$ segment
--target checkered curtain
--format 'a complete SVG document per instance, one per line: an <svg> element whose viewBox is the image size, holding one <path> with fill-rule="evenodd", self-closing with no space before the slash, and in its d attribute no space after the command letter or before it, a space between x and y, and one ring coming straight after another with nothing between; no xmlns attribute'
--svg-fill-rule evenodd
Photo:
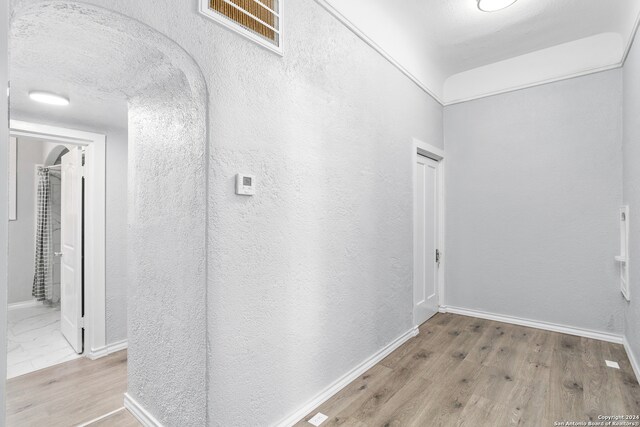
<svg viewBox="0 0 640 427"><path fill-rule="evenodd" d="M51 275L51 264L50 259L52 247L51 244L51 211L50 200L51 196L49 170L45 168L38 169L37 206L36 241L35 266L35 270L32 291L32 296L38 301L42 301L51 300L52 296Z"/></svg>

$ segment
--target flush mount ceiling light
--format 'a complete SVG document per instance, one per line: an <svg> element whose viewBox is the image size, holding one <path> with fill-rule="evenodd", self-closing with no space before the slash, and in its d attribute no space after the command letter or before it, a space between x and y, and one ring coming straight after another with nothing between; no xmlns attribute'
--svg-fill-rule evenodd
<svg viewBox="0 0 640 427"><path fill-rule="evenodd" d="M481 11L488 12L492 12L500 10L508 7L516 2L518 0L478 0L478 7Z"/></svg>
<svg viewBox="0 0 640 427"><path fill-rule="evenodd" d="M37 102L44 103L52 105L64 106L69 105L70 102L69 99L63 96L48 92L40 91L29 91L29 97L33 100Z"/></svg>

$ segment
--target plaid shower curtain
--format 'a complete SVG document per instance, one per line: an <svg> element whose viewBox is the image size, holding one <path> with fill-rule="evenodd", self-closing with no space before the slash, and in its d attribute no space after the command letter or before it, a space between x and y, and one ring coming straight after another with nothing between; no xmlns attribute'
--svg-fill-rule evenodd
<svg viewBox="0 0 640 427"><path fill-rule="evenodd" d="M50 201L51 195L49 171L47 168L40 168L38 171L39 180L37 190L37 218L35 238L36 238L35 269L32 291L32 296L38 301L52 300L51 273L51 263L50 259L52 247L51 244L51 210Z"/></svg>

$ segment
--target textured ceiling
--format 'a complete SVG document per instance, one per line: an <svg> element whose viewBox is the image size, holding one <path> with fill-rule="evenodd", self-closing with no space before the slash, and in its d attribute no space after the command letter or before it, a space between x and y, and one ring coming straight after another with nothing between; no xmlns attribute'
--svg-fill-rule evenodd
<svg viewBox="0 0 640 427"><path fill-rule="evenodd" d="M628 39L638 12L639 1L635 0L520 0L507 9L492 13L479 12L475 0L442 1L438 0L410 0L408 9L415 8L423 19L422 25L429 29L425 42L427 49L439 53L442 68L449 75L571 41L603 33L614 32Z"/></svg>
<svg viewBox="0 0 640 427"><path fill-rule="evenodd" d="M453 75L577 40L609 33L617 34L617 38L591 38L601 47L604 39L608 44L602 51L616 51L617 61L621 61L628 42L632 36L640 8L640 0L520 0L510 7L497 12L487 13L478 10L476 0L407 0L401 3L384 0L315 0L321 4L330 6L387 53L442 101L447 102L444 92L445 81ZM554 70L548 70L548 64L542 64L545 69L539 76L539 80L548 80L550 76L574 75L584 69L583 52L576 52L577 58L573 67L563 63ZM589 59L589 67L597 62L597 68L611 65L611 55L606 53L601 58ZM574 55L575 46L569 45L563 55ZM534 68L541 64L522 61ZM595 47L591 55L601 55ZM545 61L544 56L537 55L536 60ZM513 67L507 67L504 72L514 72Z"/></svg>
<svg viewBox="0 0 640 427"><path fill-rule="evenodd" d="M85 128L89 126L94 130L121 129L127 126L128 99L150 86L175 79L184 79L183 72L174 65L164 52L165 46L153 40L135 44L126 24L118 20L103 18L95 20L78 12L86 20L79 23L77 17L68 13L68 9L83 10L79 3L25 1L15 7L10 30L10 50L11 110L12 118L54 123ZM59 107L33 102L28 96L28 92L34 90L45 90L67 96L71 102L68 107ZM127 69L111 66L115 57L128 64ZM131 76L145 76L145 78L131 78ZM91 38L78 35L91 34Z"/></svg>
<svg viewBox="0 0 640 427"><path fill-rule="evenodd" d="M128 121L128 106L125 97L111 97L92 93L85 88L79 88L57 79L50 74L44 74L36 79L25 73L17 73L11 81L11 118L46 124L55 124L85 130L106 133L110 130L126 129ZM28 93L32 90L43 90L61 94L69 98L71 102L68 106L61 107L38 103L30 99Z"/></svg>

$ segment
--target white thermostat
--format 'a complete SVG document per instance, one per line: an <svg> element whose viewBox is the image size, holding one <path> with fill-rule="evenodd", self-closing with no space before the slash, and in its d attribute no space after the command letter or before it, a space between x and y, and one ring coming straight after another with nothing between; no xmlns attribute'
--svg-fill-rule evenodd
<svg viewBox="0 0 640 427"><path fill-rule="evenodd" d="M255 176L251 175L241 174L236 174L236 195L246 195L251 196L255 194Z"/></svg>

